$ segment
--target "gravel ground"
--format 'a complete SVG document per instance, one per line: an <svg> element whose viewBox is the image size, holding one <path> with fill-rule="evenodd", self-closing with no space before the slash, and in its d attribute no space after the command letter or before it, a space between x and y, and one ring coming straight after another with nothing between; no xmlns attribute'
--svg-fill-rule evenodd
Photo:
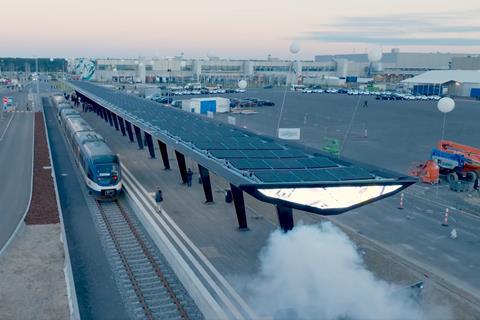
<svg viewBox="0 0 480 320"><path fill-rule="evenodd" d="M35 112L35 123L34 168L33 191L31 205L25 220L27 225L42 224L55 224L59 223L59 219L57 205L55 196L53 180L51 174L51 165L49 157L48 148L43 120L43 113L39 112Z"/></svg>
<svg viewBox="0 0 480 320"><path fill-rule="evenodd" d="M0 261L0 319L67 319L69 315L65 279L63 270L64 262L63 245L60 240L60 224L52 225L27 225L20 230L14 241Z"/></svg>

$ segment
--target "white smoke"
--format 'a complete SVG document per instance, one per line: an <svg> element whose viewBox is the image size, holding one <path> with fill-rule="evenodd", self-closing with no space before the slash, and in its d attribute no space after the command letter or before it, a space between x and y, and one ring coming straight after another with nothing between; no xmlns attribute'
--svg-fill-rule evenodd
<svg viewBox="0 0 480 320"><path fill-rule="evenodd" d="M317 226L297 226L287 234L277 230L271 234L267 246L262 251L260 258L261 264L259 274L249 281L245 289L249 302L262 317L286 320L305 319L422 319L429 318L409 295L408 291L379 279L366 269L354 245L345 234L332 224L328 222Z"/></svg>

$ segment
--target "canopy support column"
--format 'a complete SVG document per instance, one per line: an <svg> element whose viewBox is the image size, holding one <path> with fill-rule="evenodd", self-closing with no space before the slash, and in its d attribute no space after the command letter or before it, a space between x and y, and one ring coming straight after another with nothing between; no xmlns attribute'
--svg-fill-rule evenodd
<svg viewBox="0 0 480 320"><path fill-rule="evenodd" d="M287 207L279 205L276 205L277 214L279 222L281 228L285 233L292 230L294 226L293 213L293 211L291 207Z"/></svg>
<svg viewBox="0 0 480 320"><path fill-rule="evenodd" d="M239 188L232 184L230 184L231 189L235 208L238 222L239 226L239 230L248 230L246 213L245 208L243 193L243 191Z"/></svg>
<svg viewBox="0 0 480 320"><path fill-rule="evenodd" d="M209 175L209 170L199 164L198 166L201 179L205 196L206 200L206 203L212 203L213 201L213 196L212 192L211 183Z"/></svg>
<svg viewBox="0 0 480 320"><path fill-rule="evenodd" d="M170 166L169 161L167 147L165 143L159 140L158 139L158 143L164 167L166 170L170 170Z"/></svg>
<svg viewBox="0 0 480 320"><path fill-rule="evenodd" d="M187 172L185 159L184 155L176 150L175 151L175 152L179 169L180 171L182 182L184 184L188 183L187 182Z"/></svg>

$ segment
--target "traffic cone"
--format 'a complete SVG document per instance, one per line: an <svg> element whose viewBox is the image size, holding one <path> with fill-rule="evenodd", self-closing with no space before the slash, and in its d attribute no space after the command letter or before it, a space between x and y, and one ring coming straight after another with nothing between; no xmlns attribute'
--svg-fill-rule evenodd
<svg viewBox="0 0 480 320"><path fill-rule="evenodd" d="M398 208L399 209L401 210L404 209L404 193L401 193L400 196L400 200Z"/></svg>
<svg viewBox="0 0 480 320"><path fill-rule="evenodd" d="M445 211L444 222L443 220L442 226L447 227L448 225L449 210L447 207Z"/></svg>

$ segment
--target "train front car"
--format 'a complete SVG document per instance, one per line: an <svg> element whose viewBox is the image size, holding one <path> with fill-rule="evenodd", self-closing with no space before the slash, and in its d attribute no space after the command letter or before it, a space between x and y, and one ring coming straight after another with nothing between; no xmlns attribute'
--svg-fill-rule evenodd
<svg viewBox="0 0 480 320"><path fill-rule="evenodd" d="M83 149L80 157L80 161L84 170L84 176L87 186L91 192L100 197L109 198L113 198L120 194L122 189L121 172L119 159L117 155L113 153L107 145L102 141L97 141L93 142L88 142L83 144L82 149Z"/></svg>

